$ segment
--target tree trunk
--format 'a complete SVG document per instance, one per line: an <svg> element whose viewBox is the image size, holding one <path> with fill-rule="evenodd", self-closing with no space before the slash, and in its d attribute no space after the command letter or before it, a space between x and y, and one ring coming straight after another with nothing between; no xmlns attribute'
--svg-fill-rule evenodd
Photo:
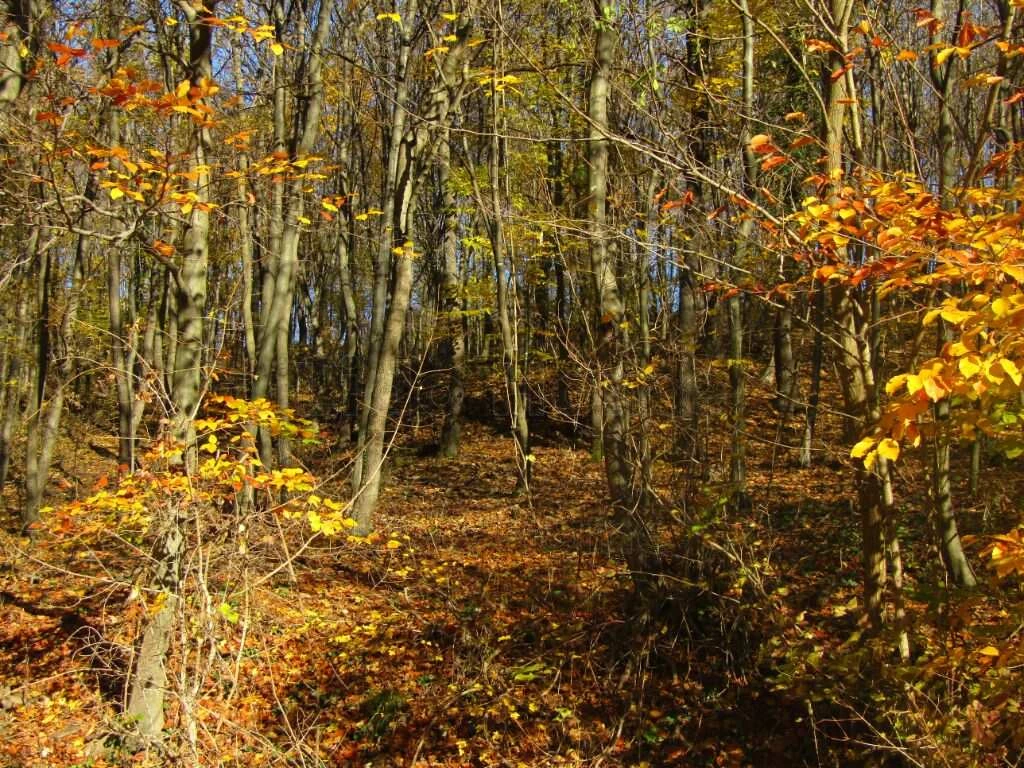
<svg viewBox="0 0 1024 768"><path fill-rule="evenodd" d="M628 415L623 388L626 333L624 327L624 309L608 246L609 233L607 211L609 176L608 108L611 72L617 37L614 27L614 5L606 0L595 0L594 60L589 90L588 115L590 122L587 174L588 188L587 209L590 232L590 258L597 297L596 376L601 418L603 459L615 520L622 537L623 554L638 590L649 598L656 587L656 553L648 520L644 519L644 504L634 485L632 464L628 451Z"/></svg>
<svg viewBox="0 0 1024 768"><path fill-rule="evenodd" d="M383 465L385 457L385 442L388 414L399 351L412 289L413 259L410 246L395 262L395 279L381 347L377 356L377 369L374 378L375 385L369 403L362 462L361 484L354 499L353 518L356 522L354 533L361 536L369 535L373 527L373 515L379 498ZM412 241L412 232L408 229L414 206L414 192L410 185L404 188L405 198L399 209L401 218L396 224L394 231L396 235L395 243Z"/></svg>
<svg viewBox="0 0 1024 768"><path fill-rule="evenodd" d="M206 205L209 192L209 174L207 162L210 139L209 130L194 124L189 164L195 200L183 237L181 266L174 274L174 313L178 334L171 373L174 438L182 445L182 464L185 472L194 472L197 461L194 419L199 406L202 384L201 364L207 287L209 215ZM143 745L160 740L164 722L164 703L167 686L166 659L180 602L179 593L184 550L183 509L176 506L164 510L159 543L154 553L155 567L154 589L161 603L144 631L129 689L127 715L134 720L137 738ZM214 0L207 0L206 6L194 6L187 0L177 1L189 24L189 80L195 84L212 79L212 43Z"/></svg>
<svg viewBox="0 0 1024 768"><path fill-rule="evenodd" d="M794 408L795 378L795 366L792 342L792 305L788 299L783 299L783 305L776 309L773 338L775 375L776 406L781 418L786 419L792 415Z"/></svg>
<svg viewBox="0 0 1024 768"><path fill-rule="evenodd" d="M364 536L372 530L373 516L380 493L386 429L394 378L411 296L414 252L413 225L417 193L423 177L433 162L445 128L463 96L469 22L460 25L435 82L428 94L429 108L416 122L405 129L408 89L404 82L413 26L417 23L417 3L413 0L407 7L407 17L401 26L402 46L400 51L398 92L403 96L394 102L388 176L396 180L393 197L385 201L385 211L391 211L391 235L378 252L374 302L384 302L386 291L376 294L382 283L386 290L386 276L382 279L383 254L389 262L393 252L396 257L392 296L379 342L374 341L372 325L363 410L360 416L360 451L353 474L355 534ZM374 317L384 309L374 305Z"/></svg>
<svg viewBox="0 0 1024 768"><path fill-rule="evenodd" d="M277 402L280 408L287 408L289 400L289 381L288 354L289 332L298 265L298 255L304 206L304 179L275 184L271 221L271 255L264 276L262 311L252 395L254 399L267 398L275 362L277 367L276 376ZM334 0L323 0L320 6L316 27L303 72L303 100L294 117L294 131L288 136L285 126L285 88L281 62L275 59L274 125L276 152L285 153L293 161L308 157L314 150L319 135L323 93L322 71L324 47L331 24ZM266 467L272 464L269 435L260 434L260 459ZM279 33L284 27L284 3L276 0L272 10ZM282 437L278 445L280 462L286 465L290 459L288 441Z"/></svg>
<svg viewBox="0 0 1024 768"><path fill-rule="evenodd" d="M731 411L732 437L730 455L730 480L733 503L738 509L747 509L750 504L747 492L746 462L745 383L743 293L735 287L727 301L729 328L729 356L728 365L731 395ZM743 177L742 192L751 201L756 189L756 159L750 144L754 105L754 80L755 76L754 45L754 23L746 0L739 0L743 33L743 127L741 133ZM751 216L745 214L739 226L733 266L732 281L739 281L739 269L745 268L754 230L754 222Z"/></svg>
<svg viewBox="0 0 1024 768"><path fill-rule="evenodd" d="M825 321L825 311L826 295L824 286L812 281L810 303L810 325L812 333L812 344L810 381L803 435L800 448L798 463L801 468L810 468L813 460L813 449L820 398L823 357L823 325Z"/></svg>
<svg viewBox="0 0 1024 768"><path fill-rule="evenodd" d="M937 429L932 445L933 456L932 468L933 520L939 553L950 581L960 587L976 587L976 579L962 546L952 496L950 437L948 433L950 402L944 398L936 403L933 408ZM958 57L952 56L943 64L938 64L936 48L944 43L938 29L932 35L932 48L930 72L932 82L940 101L938 119L938 189L942 208L947 211L955 205L951 187L957 183L957 166L954 138L954 121L950 101L957 82L956 71ZM937 331L938 355L951 337L946 324L940 318ZM945 0L931 0L931 10L933 17L947 23ZM952 32L954 41L963 21L964 5L960 0Z"/></svg>
<svg viewBox="0 0 1024 768"><path fill-rule="evenodd" d="M529 491L533 460L530 445L530 435L527 419L525 389L522 379L522 364L519 335L516 320L516 269L507 246L504 230L504 204L500 184L500 176L505 149L500 136L505 133L499 111L502 94L494 87L491 93L491 135L489 157L490 197L487 217L488 231L491 246L496 293L496 311L502 343L503 367L511 428L515 444L515 458L518 472L516 491ZM492 64L495 72L499 71L498 51L496 47Z"/></svg>
<svg viewBox="0 0 1024 768"><path fill-rule="evenodd" d="M457 259L458 237L458 219L455 196L450 181L450 132L446 130L441 139L438 150L438 180L443 218L442 252L443 270L440 304L444 327L443 354L441 365L449 371L448 395L439 444L439 455L448 458L458 457L462 426L462 411L465 394L464 381L465 345L465 322Z"/></svg>

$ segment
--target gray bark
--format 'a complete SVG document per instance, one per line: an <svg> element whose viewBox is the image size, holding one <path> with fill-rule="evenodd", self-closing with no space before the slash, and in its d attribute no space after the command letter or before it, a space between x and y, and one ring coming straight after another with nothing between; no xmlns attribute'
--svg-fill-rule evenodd
<svg viewBox="0 0 1024 768"><path fill-rule="evenodd" d="M462 410L465 393L464 381L465 347L465 320L457 257L458 231L458 220L455 196L450 183L450 132L445 131L438 148L438 181L444 220L442 247L443 271L440 306L445 337L442 365L449 369L448 396L439 444L439 455L448 458L458 457L462 426Z"/></svg>
<svg viewBox="0 0 1024 768"><path fill-rule="evenodd" d="M951 446L947 426L950 413L949 399L942 399L933 407L937 428L933 442L932 471L933 519L939 553L949 580L957 586L976 587L976 578L962 547L952 495L951 466ZM957 82L957 56L951 56L940 66L933 51L931 58L930 76L939 98L938 131L938 184L940 200L943 209L948 210L955 204L952 187L957 183L957 164L955 152L954 118L950 101ZM944 0L931 0L931 12L936 18L948 23L947 11ZM943 321L939 320L937 343L939 355L945 343L951 340L948 328ZM954 38L962 23L964 3L959 1L953 26ZM943 42L938 32L932 35L933 46L940 46Z"/></svg>
<svg viewBox="0 0 1024 768"><path fill-rule="evenodd" d="M429 105L420 119L407 125L408 87L401 79L397 90L404 97L394 103L392 126L392 152L387 173L397 180L394 196L385 202L385 211L391 211L391 235L378 253L373 314L384 311L376 303L385 299L377 294L381 286L382 251L387 250L388 262L393 251L396 255L392 294L379 342L375 342L372 325L363 410L360 417L360 452L353 475L355 533L363 536L372 530L374 513L380 493L385 447L385 436L394 378L411 296L413 270L412 251L414 245L413 214L421 182L433 162L444 131L462 98L467 73L466 60L469 49L466 44L470 28L467 23L460 27L428 94ZM407 8L407 15L401 27L402 43L399 56L399 70L405 74L411 40L409 31L416 22L417 3L413 0Z"/></svg>
<svg viewBox="0 0 1024 768"><path fill-rule="evenodd" d="M203 204L208 201L209 177L207 162L210 138L208 129L195 125L191 133L190 168L194 175L193 188L196 198L183 235L181 266L171 272L174 280L174 313L178 334L171 373L174 438L183 446L183 470L192 473L197 462L194 421L202 391L202 350L207 287L209 215ZM166 659L178 610L184 542L184 510L178 506L163 517L155 557L154 589L160 601L159 607L143 633L129 687L127 715L134 720L137 740L143 745L160 740L164 722L164 704L167 688ZM194 6L187 0L177 1L189 24L189 79L193 82L212 78L212 25L207 21L213 16L215 2L207 0L205 6Z"/></svg>
<svg viewBox="0 0 1024 768"><path fill-rule="evenodd" d="M263 294L252 396L256 399L268 397L275 362L277 367L276 384L278 405L286 409L289 398L288 341L301 235L300 219L303 215L305 180L296 179L275 185L271 216L271 238L269 258L264 270ZM319 136L323 94L323 52L331 22L334 0L324 0L320 6L316 27L303 73L304 102L296 109L294 129L288 137L285 125L285 88L282 63L275 61L274 126L276 152L287 154L291 161L311 155ZM266 467L271 464L269 435L260 434L260 458ZM279 34L283 30L284 4L279 0L274 3L273 12ZM283 465L289 462L289 448L286 439L279 441L279 458Z"/></svg>
<svg viewBox="0 0 1024 768"><path fill-rule="evenodd" d="M644 501L633 482L633 467L628 448L628 416L626 399L623 389L625 348L628 343L624 327L624 307L609 248L608 203L609 168L608 111L611 84L610 79L617 39L614 5L606 0L595 0L594 60L590 83L587 113L590 124L588 148L588 189L587 210L590 233L590 260L597 297L598 315L595 362L601 403L602 442L606 476L616 523L621 533L624 558L630 568L634 583L641 592L648 593L654 585L652 581L656 572L656 552L648 521L644 519Z"/></svg>

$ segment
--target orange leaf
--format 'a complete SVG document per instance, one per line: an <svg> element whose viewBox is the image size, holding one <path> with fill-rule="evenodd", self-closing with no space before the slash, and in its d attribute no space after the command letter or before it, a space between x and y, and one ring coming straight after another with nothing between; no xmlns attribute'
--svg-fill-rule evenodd
<svg viewBox="0 0 1024 768"><path fill-rule="evenodd" d="M837 50L834 45L824 40L811 38L808 38L805 42L808 52L829 52Z"/></svg>
<svg viewBox="0 0 1024 768"><path fill-rule="evenodd" d="M760 167L764 171L768 171L784 164L788 162L788 157L781 155L774 155L767 158L762 162Z"/></svg>
<svg viewBox="0 0 1024 768"><path fill-rule="evenodd" d="M849 63L844 66L833 71L830 75L830 81L835 82L846 74L853 67L853 63Z"/></svg>
<svg viewBox="0 0 1024 768"><path fill-rule="evenodd" d="M173 255L176 249L173 245L160 240L156 240L153 245L153 248L161 255L165 257L169 257Z"/></svg>

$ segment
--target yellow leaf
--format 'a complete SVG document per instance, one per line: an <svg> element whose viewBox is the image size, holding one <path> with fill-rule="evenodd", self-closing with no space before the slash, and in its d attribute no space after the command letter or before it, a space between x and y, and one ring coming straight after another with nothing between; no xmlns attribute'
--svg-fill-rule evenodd
<svg viewBox="0 0 1024 768"><path fill-rule="evenodd" d="M897 54L896 59L898 61L914 61L918 59L918 55L916 52L909 50L902 50Z"/></svg>
<svg viewBox="0 0 1024 768"><path fill-rule="evenodd" d="M283 54L284 48L282 44L278 42L271 43L271 50L275 56L279 56Z"/></svg>
<svg viewBox="0 0 1024 768"><path fill-rule="evenodd" d="M906 381L908 377L906 374L901 374L894 377L888 381L885 387L885 390L888 395L892 395L902 387Z"/></svg>
<svg viewBox="0 0 1024 768"><path fill-rule="evenodd" d="M856 458L862 458L872 449L876 442L876 439L872 437L865 437L855 445L851 451L851 457Z"/></svg>
<svg viewBox="0 0 1024 768"><path fill-rule="evenodd" d="M395 23L401 24L401 18L400 14L392 12L394 13L381 13L377 14L376 19L379 20L389 20Z"/></svg>
<svg viewBox="0 0 1024 768"><path fill-rule="evenodd" d="M392 550L398 549L401 545L399 541L392 539L386 543L387 549Z"/></svg>
<svg viewBox="0 0 1024 768"><path fill-rule="evenodd" d="M940 65L942 64L956 51L956 47L949 47L940 51L936 56L936 62Z"/></svg>
<svg viewBox="0 0 1024 768"><path fill-rule="evenodd" d="M119 188L115 187L110 190L110 197L112 200L116 200L124 196L124 192Z"/></svg>
<svg viewBox="0 0 1024 768"><path fill-rule="evenodd" d="M971 312L953 308L943 308L940 313L942 318L948 322L954 324L959 324L973 316Z"/></svg>
<svg viewBox="0 0 1024 768"><path fill-rule="evenodd" d="M947 354L953 357L961 357L967 354L971 350L962 342L958 341L950 344L947 350Z"/></svg>
<svg viewBox="0 0 1024 768"><path fill-rule="evenodd" d="M1003 265L1002 270L1008 275L1019 283L1024 283L1024 267L1016 265Z"/></svg>
<svg viewBox="0 0 1024 768"><path fill-rule="evenodd" d="M298 222L304 225L310 225L312 221L308 218L304 216L298 216L297 219Z"/></svg>
<svg viewBox="0 0 1024 768"><path fill-rule="evenodd" d="M369 218L368 214L364 213L360 213L355 216L355 220L358 221L365 221Z"/></svg>
<svg viewBox="0 0 1024 768"><path fill-rule="evenodd" d="M322 527L322 521L318 513L315 510L311 509L307 513L307 517L311 530L315 533L320 531Z"/></svg>
<svg viewBox="0 0 1024 768"><path fill-rule="evenodd" d="M936 402L942 399L946 394L946 389L941 382L931 375L927 377L922 377L922 385L927 395L931 400Z"/></svg>
<svg viewBox="0 0 1024 768"><path fill-rule="evenodd" d="M1016 386L1020 386L1022 380L1022 376L1020 371L1016 364L1011 359L1003 358L999 361L1001 366Z"/></svg>
<svg viewBox="0 0 1024 768"><path fill-rule="evenodd" d="M164 21L165 25L173 27L177 25L178 23L177 19L170 17L166 17Z"/></svg>
<svg viewBox="0 0 1024 768"><path fill-rule="evenodd" d="M863 464L865 468L870 471L873 469L876 463L878 455L877 451L871 451L865 456Z"/></svg>
<svg viewBox="0 0 1024 768"><path fill-rule="evenodd" d="M878 445L878 451L879 455L891 461L895 461L899 457L900 451L900 446L898 442L890 438L885 438Z"/></svg>
<svg viewBox="0 0 1024 768"><path fill-rule="evenodd" d="M981 369L981 367L976 360L976 356L967 356L969 357L964 357L959 360L958 367L961 374L965 379L969 379L976 375Z"/></svg>
<svg viewBox="0 0 1024 768"><path fill-rule="evenodd" d="M458 18L458 14L454 13L442 13L441 16L444 20L449 21L454 21Z"/></svg>
<svg viewBox="0 0 1024 768"><path fill-rule="evenodd" d="M1000 653L999 649L993 646L989 645L979 650L977 654L990 657L998 657Z"/></svg>

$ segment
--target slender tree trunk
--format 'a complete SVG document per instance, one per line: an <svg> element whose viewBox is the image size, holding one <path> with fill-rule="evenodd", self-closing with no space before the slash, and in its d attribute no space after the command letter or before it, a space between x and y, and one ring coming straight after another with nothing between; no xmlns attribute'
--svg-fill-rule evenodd
<svg viewBox="0 0 1024 768"><path fill-rule="evenodd" d="M745 385L743 293L735 288L727 301L729 324L729 358L728 365L731 395L732 438L730 456L730 479L734 505L741 509L749 507L750 502L747 493L746 458ZM743 126L741 134L743 176L742 193L751 200L756 190L756 158L750 145L751 133L750 125L753 118L755 65L754 56L754 23L746 0L740 0L743 34ZM751 216L744 216L739 227L733 267L743 268L747 262L755 223ZM740 274L733 270L734 282Z"/></svg>
<svg viewBox="0 0 1024 768"><path fill-rule="evenodd" d="M838 365L846 415L844 434L847 441L852 443L877 420L878 412L871 405L875 400L873 371L867 329L870 313L863 303L863 296L849 285L842 283L831 288L831 305L834 333L839 350ZM887 579L884 535L886 515L892 512L886 508L882 488L888 479L882 474L888 470L884 462L869 472L862 467L857 468L858 505L861 520L864 602L868 622L873 631L881 628L883 618L884 592ZM849 96L850 77L830 77L831 72L843 70L846 63L844 57L848 47L849 24L854 5L853 0L830 0L831 32L836 44L823 74L826 110L825 120L826 174L831 180L831 203L838 198L840 181L843 176L843 137ZM848 257L846 249L839 246L835 257L841 261Z"/></svg>
<svg viewBox="0 0 1024 768"><path fill-rule="evenodd" d="M449 370L448 396L439 445L440 456L451 458L458 456L460 446L462 425L462 411L465 394L464 381L465 345L465 321L458 268L457 254L458 238L458 220L455 196L450 181L450 131L445 131L439 144L438 153L438 183L444 219L442 242L443 276L441 290L441 309L444 326L444 358L441 365Z"/></svg>
<svg viewBox="0 0 1024 768"><path fill-rule="evenodd" d="M17 100L22 91L26 80L24 67L29 58L23 54L23 45L30 50L35 47L33 41L33 29L40 15L41 5L38 0L1 0L0 5L0 20L2 24L0 42L0 119L2 119L7 106ZM0 121L0 129L6 129L5 125Z"/></svg>
<svg viewBox="0 0 1024 768"><path fill-rule="evenodd" d="M195 201L183 235L181 266L174 274L174 315L178 334L171 372L174 438L182 445L183 471L193 473L197 461L194 419L199 406L202 384L201 367L207 287L209 216L207 205L209 190L208 154L211 139L207 128L194 125L191 137L190 167ZM179 595L184 551L184 509L176 506L166 510L161 525L162 533L155 552L154 588L162 601L143 632L129 689L127 715L134 720L137 738L143 744L160 740L164 724L164 703L168 685L166 659L180 603ZM206 0L206 6L194 6L187 0L177 1L189 24L189 79L195 85L212 80L212 20L215 10L215 0Z"/></svg>
<svg viewBox="0 0 1024 768"><path fill-rule="evenodd" d="M609 151L608 147L610 79L617 38L614 26L614 6L607 0L595 0L594 60L589 90L588 113L590 128L588 147L588 190L587 209L590 232L590 258L597 294L598 317L595 360L598 386L594 389L600 394L602 441L606 476L616 523L621 533L624 555L637 588L647 596L655 589L656 555L648 520L644 519L644 504L633 483L633 469L628 450L628 415L623 389L625 348L628 343L623 325L624 309L616 275L610 258L608 217Z"/></svg>
<svg viewBox="0 0 1024 768"><path fill-rule="evenodd" d="M14 317L13 343L7 347L10 358L7 374L3 381L5 398L0 431L0 490L6 484L10 465L12 443L21 412L21 405L28 391L28 367L24 362L28 341L28 304L29 290L19 290L17 296ZM14 278L19 283L23 282L19 269Z"/></svg>
<svg viewBox="0 0 1024 768"><path fill-rule="evenodd" d="M249 188L247 177L250 161L248 151L242 149L237 152L237 165L239 174L237 181L237 195L240 202L238 210L239 250L242 271L241 310L245 343L245 368L247 376L247 390L250 395L257 364L257 349L256 332L253 311L254 285L254 256L252 222L250 217L252 194ZM232 71L236 96L242 94L245 88L242 70L242 60L244 52L241 42L241 36L234 36L232 44ZM235 12L244 17L244 0L237 0Z"/></svg>
<svg viewBox="0 0 1024 768"><path fill-rule="evenodd" d="M271 222L271 259L264 276L262 313L256 360L256 373L252 389L253 399L267 398L275 362L277 366L276 376L277 401L280 408L287 408L289 400L289 380L288 353L290 324L297 276L299 247L304 206L304 179L295 179L275 185ZM286 154L293 161L308 157L313 151L319 136L323 94L323 51L331 24L334 0L324 0L320 5L316 27L303 72L303 99L295 117L295 128L289 138L285 127L284 80L281 63L275 61L274 127L276 151ZM260 460L268 467L271 463L269 435L260 432ZM276 24L279 30L284 26L284 2L276 0L273 9ZM290 461L288 441L282 437L279 441L279 459L284 465Z"/></svg>
<svg viewBox="0 0 1024 768"><path fill-rule="evenodd" d="M373 416L372 403L376 391L380 357L384 343L385 325L388 309L388 289L396 240L393 226L396 218L395 201L398 195L399 175L403 139L405 135L409 95L408 69L412 42L410 26L415 24L418 7L418 0L411 0L405 11L406 20L401 27L399 49L394 74L395 92L393 97L387 163L382 187L383 207L381 218L383 223L375 254L370 323L363 386L363 393L357 428L358 453L352 476L352 488L359 494L366 481L364 474L369 464L366 453L368 423ZM369 524L370 507L366 521L367 531Z"/></svg>
<svg viewBox="0 0 1024 768"><path fill-rule="evenodd" d="M396 139L396 130L406 124L408 90L404 85L404 73L398 89L404 98L395 101L393 112L392 150L388 172L396 181L394 197L385 202L385 211L390 211L392 228L389 240L378 254L378 267L382 250L396 257L391 301L378 347L375 353L371 327L371 344L366 381L372 384L372 390L364 392L366 397L360 419L360 453L353 476L355 533L364 536L372 530L373 518L380 492L383 462L385 457L385 436L394 378L411 298L414 250L414 214L419 187L426 172L434 161L444 128L457 108L464 91L466 45L470 27L467 20L458 30L429 95L429 107L426 113ZM417 3L413 0L407 8L402 30L399 71L405 73L411 43L410 30L417 21Z"/></svg>
<svg viewBox="0 0 1024 768"><path fill-rule="evenodd" d="M366 436L362 458L363 467L360 486L354 499L353 514L356 524L355 535L367 535L373 529L373 516L381 490L388 413L401 342L412 289L413 257L409 247L403 255L396 257L394 286L381 346L377 356L377 370L374 379L375 385L369 401L369 412L365 432ZM405 198L400 208L402 218L395 228L396 242L411 242L412 232L407 228L414 208L414 193L410 185L404 189Z"/></svg>
<svg viewBox="0 0 1024 768"><path fill-rule="evenodd" d="M939 552L948 577L955 585L963 587L976 587L976 579L962 546L952 496L951 465L951 447L948 426L950 405L947 398L935 403L934 412L937 427L933 444L932 481L933 503L933 520ZM938 62L936 48L944 44L939 31L933 33L930 73L932 82L940 100L938 119L938 188L942 207L945 211L953 207L952 186L957 183L957 167L954 125L951 100L957 80L956 71L958 57L950 56L943 65ZM948 24L945 0L931 0L931 12L936 19ZM938 354L951 338L947 325L940 318L937 333ZM954 40L963 22L964 8L963 0L959 0L953 27Z"/></svg>
<svg viewBox="0 0 1024 768"><path fill-rule="evenodd" d="M695 462L700 460L700 446L698 438L698 398L696 353L698 340L697 315L697 299L694 282L697 258L695 254L686 253L678 268L678 285L679 307L678 316L680 344L677 377L678 404L677 408L679 428L677 445L685 461Z"/></svg>
<svg viewBox="0 0 1024 768"><path fill-rule="evenodd" d="M803 437L801 443L798 463L801 468L810 468L813 460L813 449L820 398L823 357L823 325L825 321L825 308L826 296L825 287L813 281L811 285L810 310L812 338L810 381Z"/></svg>
<svg viewBox="0 0 1024 768"><path fill-rule="evenodd" d="M25 496L21 512L22 529L34 536L34 525L40 521L40 511L61 421L68 382L71 377L71 363L68 350L75 321L83 279L84 238L79 236L67 289L67 301L61 321L56 327L56 334L51 328L51 298L54 285L65 281L54 277L52 257L49 251L38 254L38 303L39 311L36 327L36 361L32 391L34 398L26 435ZM37 227L29 240L35 240L34 249L38 248L39 236ZM47 384L52 381L51 396L46 400Z"/></svg>
<svg viewBox="0 0 1024 768"><path fill-rule="evenodd" d="M490 196L490 212L487 218L488 230L492 253L496 292L496 311L502 343L503 365L511 428L514 436L518 474L515 489L528 492L532 470L532 457L526 410L525 391L522 380L522 365L519 334L515 319L516 269L510 254L504 231L504 205L500 184L504 149L501 138L503 127L499 110L502 94L495 87L491 94L491 135L489 156ZM499 72L498 52L496 47L492 63L495 72Z"/></svg>
<svg viewBox="0 0 1024 768"><path fill-rule="evenodd" d="M792 415L794 408L795 378L795 365L792 341L792 305L788 299L784 299L782 306L775 310L775 320L773 337L775 374L776 406L781 418L786 419Z"/></svg>

